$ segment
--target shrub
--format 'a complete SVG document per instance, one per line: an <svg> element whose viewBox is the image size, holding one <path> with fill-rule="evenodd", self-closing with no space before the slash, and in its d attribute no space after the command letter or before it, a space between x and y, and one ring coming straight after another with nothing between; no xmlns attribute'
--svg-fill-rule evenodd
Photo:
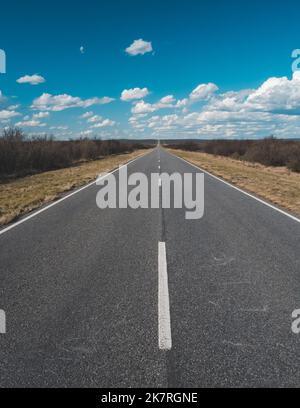
<svg viewBox="0 0 300 408"><path fill-rule="evenodd" d="M300 172L300 141L280 140L271 137L261 140L216 140L201 142L186 142L170 145L170 147L180 149L191 151L199 151L215 155L219 155L236 159L245 160L258 163L269 166L286 166L293 171Z"/></svg>
<svg viewBox="0 0 300 408"><path fill-rule="evenodd" d="M68 167L83 160L93 160L113 154L118 154L132 151L138 148L151 147L135 143L123 142L112 140L108 141L84 139L65 141L56 141L51 137L40 137L33 139L28 138L21 129L15 128L11 128L3 131L0 137L0 178L25 176L31 174Z"/></svg>

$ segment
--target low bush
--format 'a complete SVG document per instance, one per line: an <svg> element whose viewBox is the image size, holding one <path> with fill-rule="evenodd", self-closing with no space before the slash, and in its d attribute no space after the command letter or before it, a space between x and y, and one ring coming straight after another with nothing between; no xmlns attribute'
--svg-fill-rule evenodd
<svg viewBox="0 0 300 408"><path fill-rule="evenodd" d="M186 142L170 145L171 148L180 149L191 151L198 151L210 154L223 156L246 161L254 162L269 166L287 166L291 171L300 172L300 141L281 140L271 137L261 140L227 140L214 140L210 141Z"/></svg>
<svg viewBox="0 0 300 408"><path fill-rule="evenodd" d="M150 147L133 142L110 140L108 141L85 139L65 141L57 141L52 137L39 137L31 139L26 136L21 129L16 128L4 129L0 138L0 178L13 177L18 177L72 166L80 161L95 160L109 155L135 151L134 149Z"/></svg>

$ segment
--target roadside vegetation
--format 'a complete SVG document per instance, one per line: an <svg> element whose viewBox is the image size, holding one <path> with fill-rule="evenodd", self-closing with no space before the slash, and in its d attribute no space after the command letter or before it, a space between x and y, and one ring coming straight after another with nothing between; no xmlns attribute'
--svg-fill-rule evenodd
<svg viewBox="0 0 300 408"><path fill-rule="evenodd" d="M151 143L147 145L121 141L84 140L59 142L48 138L41 138L30 140L18 129L11 129L4 132L0 140L0 225L4 225L17 219L23 215L61 197L65 193L95 180L99 174L110 171L127 162L145 153L145 149L151 147Z"/></svg>
<svg viewBox="0 0 300 408"><path fill-rule="evenodd" d="M200 152L202 151L189 151L176 148L177 149L167 149L172 153L181 157L207 171L228 181L233 184L262 198L299 216L300 216L300 173L292 171L286 166L268 166L255 162L234 159L232 156L224 157L224 155L216 155Z"/></svg>
<svg viewBox="0 0 300 408"><path fill-rule="evenodd" d="M268 166L281 167L285 166L292 171L300 173L300 141L280 140L271 137L261 140L230 140L222 140L202 141L194 142L190 141L169 145L174 149L186 150L186 151L207 153L216 156L223 156L248 162L255 163L259 163Z"/></svg>
<svg viewBox="0 0 300 408"><path fill-rule="evenodd" d="M11 178L13 179L43 172L65 168L76 165L80 163L101 159L112 155L130 153L138 149L146 148L148 146L142 144L111 140L107 141L86 139L63 141L58 141L51 137L44 136L29 139L19 128L11 128L3 131L0 137L0 180Z"/></svg>

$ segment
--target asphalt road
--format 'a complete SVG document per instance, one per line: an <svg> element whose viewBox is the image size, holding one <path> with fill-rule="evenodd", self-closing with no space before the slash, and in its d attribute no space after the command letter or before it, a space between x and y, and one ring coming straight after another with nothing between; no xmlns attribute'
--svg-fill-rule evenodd
<svg viewBox="0 0 300 408"><path fill-rule="evenodd" d="M99 209L96 205L96 196L100 186L93 185L0 235L0 308L6 312L7 333L0 335L0 387L246 387L300 386L300 335L291 333L292 312L300 307L300 223L205 174L205 214L201 220L185 220L185 209ZM169 350L159 349L159 293L158 242L165 242L167 262L171 346ZM157 173L160 159L161 172L197 173L198 169L159 148L128 165L128 172Z"/></svg>

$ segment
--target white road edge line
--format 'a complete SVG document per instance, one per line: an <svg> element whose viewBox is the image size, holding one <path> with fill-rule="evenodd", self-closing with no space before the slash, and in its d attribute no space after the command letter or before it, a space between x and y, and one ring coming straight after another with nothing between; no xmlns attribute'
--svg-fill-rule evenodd
<svg viewBox="0 0 300 408"><path fill-rule="evenodd" d="M106 175L101 178L102 177L96 177L98 178L94 181L76 190L56 201L46 206L41 209L36 211L22 219L21 220L14 223L5 228L0 230L0 236L13 229L31 219L51 208L60 203L71 197L84 190L96 184L97 180L100 180L107 177L107 175ZM129 165L141 158L147 156L147 155L152 153L152 150L151 152L144 154L140 155L134 159L123 165L117 168L108 174L113 174L118 171L119 171L119 169Z"/></svg>
<svg viewBox="0 0 300 408"><path fill-rule="evenodd" d="M159 349L163 351L170 351L172 348L171 327L170 308L169 294L168 283L167 264L166 255L166 244L163 242L159 242L158 251L158 273L159 277L158 296L158 331Z"/></svg>
<svg viewBox="0 0 300 408"><path fill-rule="evenodd" d="M207 171L192 163L187 160L175 155L175 154L168 152L168 153L176 158L181 160L185 162L195 168L210 176L219 181L240 192L247 196L252 198L257 201L271 208L297 222L300 223L300 219L275 206L251 194L218 177Z"/></svg>

